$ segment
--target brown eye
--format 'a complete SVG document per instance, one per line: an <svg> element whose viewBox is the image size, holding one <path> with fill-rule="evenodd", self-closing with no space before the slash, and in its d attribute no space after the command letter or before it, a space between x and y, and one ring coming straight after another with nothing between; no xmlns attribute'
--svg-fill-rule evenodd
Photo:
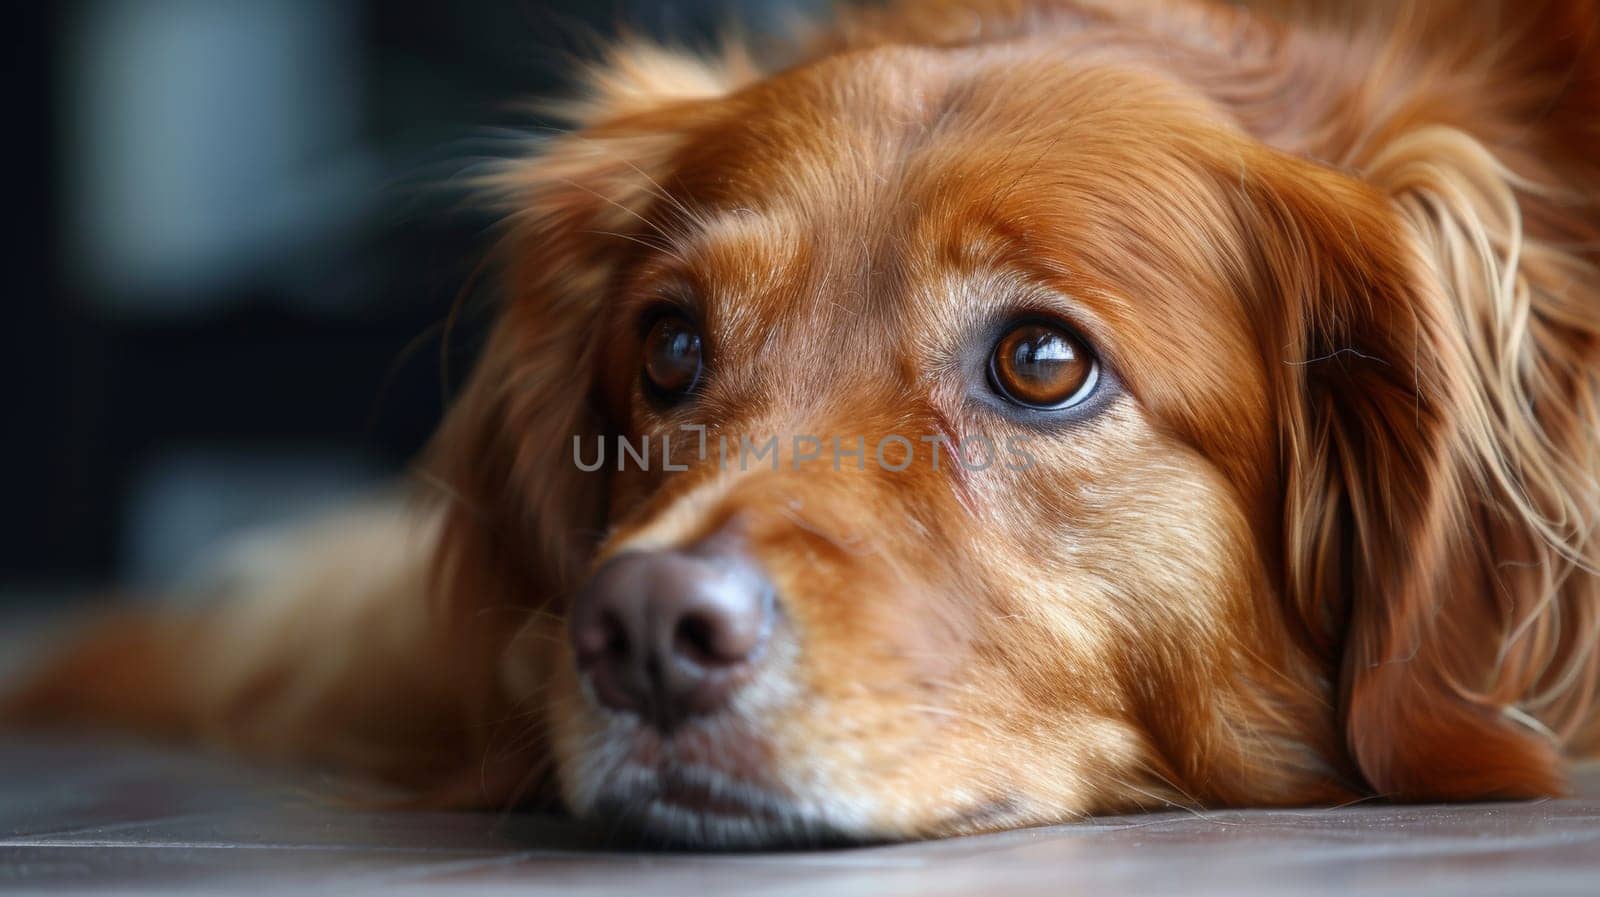
<svg viewBox="0 0 1600 897"><path fill-rule="evenodd" d="M689 321L681 316L673 314L662 317L653 324L646 337L643 352L643 371L647 382L661 400L667 402L678 402L693 389L700 377L702 366L702 342L699 333Z"/></svg>
<svg viewBox="0 0 1600 897"><path fill-rule="evenodd" d="M1016 404L1033 409L1056 410L1078 404L1092 393L1099 375L1095 359L1081 340L1062 327L1040 322L1024 322L1013 327L1001 337L994 349L990 363L990 375L993 386L1001 395Z"/></svg>

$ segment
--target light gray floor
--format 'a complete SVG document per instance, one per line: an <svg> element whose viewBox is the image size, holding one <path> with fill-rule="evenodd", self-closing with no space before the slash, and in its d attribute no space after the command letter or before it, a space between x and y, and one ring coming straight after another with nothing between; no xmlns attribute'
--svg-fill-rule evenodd
<svg viewBox="0 0 1600 897"><path fill-rule="evenodd" d="M554 819L524 815L412 813L348 809L327 804L328 782L255 769L207 754L87 739L0 738L0 892L36 890L291 892L440 891L453 894L663 895L743 894L842 897L873 895L1366 894L1521 897L1544 894L1600 895L1600 774L1584 774L1581 799L1455 807L1354 806L1335 810L1161 813L923 844L789 854L687 855L599 852L579 848L587 836Z"/></svg>

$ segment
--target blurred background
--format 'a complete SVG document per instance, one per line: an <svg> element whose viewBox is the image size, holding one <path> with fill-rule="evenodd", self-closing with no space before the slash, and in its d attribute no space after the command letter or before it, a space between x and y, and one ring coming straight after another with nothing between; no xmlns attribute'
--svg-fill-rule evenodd
<svg viewBox="0 0 1600 897"><path fill-rule="evenodd" d="M484 331L481 316L469 316L449 337L449 375L442 374L443 321L488 244L490 221L447 187L471 162L507 152L509 135L541 126L517 101L563 89L574 65L617 27L702 47L729 20L756 32L781 27L802 0L59 0L11 5L8 78L11 287L5 323L9 395L3 452L7 512L0 515L0 602L39 604L113 584L139 589L166 583L231 532L290 517L374 488L402 469L430 434Z"/></svg>

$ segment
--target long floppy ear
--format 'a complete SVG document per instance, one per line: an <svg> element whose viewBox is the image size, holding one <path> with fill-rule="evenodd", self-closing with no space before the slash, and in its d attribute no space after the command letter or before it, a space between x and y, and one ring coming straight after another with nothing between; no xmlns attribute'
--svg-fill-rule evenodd
<svg viewBox="0 0 1600 897"><path fill-rule="evenodd" d="M1282 159L1264 202L1262 275L1279 306L1277 338L1267 351L1282 353L1276 374L1284 471L1286 597L1317 652L1338 678L1339 711L1351 758L1374 792L1400 800L1543 796L1563 788L1558 753L1551 739L1516 708L1518 686L1503 667L1502 647L1533 597L1514 594L1519 585L1501 576L1499 560L1545 559L1547 534L1527 525L1528 503L1505 459L1496 417L1464 319L1486 313L1452 276L1467 262L1452 257L1384 192L1308 163Z"/></svg>
<svg viewBox="0 0 1600 897"><path fill-rule="evenodd" d="M1600 740L1596 709L1600 685L1600 589L1594 573L1600 553L1600 390L1593 373L1600 359L1600 55L1600 6L1592 0L1529 0L1512 15L1498 2L1451 8L1388 6L1397 16L1378 29L1356 103L1327 109L1330 120L1363 127L1318 129L1297 147L1357 174L1364 185L1302 163L1275 191L1285 259L1267 262L1288 305L1280 333L1285 359L1280 395L1287 493L1285 575L1289 602L1339 681L1340 712L1351 757L1376 793L1414 800L1548 795L1564 787L1558 749ZM1347 60L1322 60L1324 83L1337 81ZM1315 49L1299 56L1317 71Z"/></svg>
<svg viewBox="0 0 1600 897"><path fill-rule="evenodd" d="M507 216L497 258L503 277L502 308L482 357L427 453L421 474L446 495L447 513L434 567L439 608L491 681L505 641L528 611L548 607L570 588L604 526L605 476L580 471L572 461L573 437L602 432L606 426L591 400L596 351L606 337L595 329L618 269L654 235L642 231L688 122L750 75L737 54L717 62L642 45L619 48L591 71L583 97L559 108L577 122L576 131L543 140L529 156L500 165L478 183ZM490 683L482 691L491 713L497 688Z"/></svg>

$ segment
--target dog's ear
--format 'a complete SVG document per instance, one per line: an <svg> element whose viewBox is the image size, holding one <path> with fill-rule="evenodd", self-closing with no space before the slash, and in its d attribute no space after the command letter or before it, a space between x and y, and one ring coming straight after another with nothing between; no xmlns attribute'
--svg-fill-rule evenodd
<svg viewBox="0 0 1600 897"><path fill-rule="evenodd" d="M642 45L619 48L591 70L580 98L558 108L577 125L572 132L542 139L526 156L498 165L477 183L505 216L504 234L497 247L502 307L473 374L429 448L421 472L449 503L436 565L436 592L446 617L500 638L515 626L513 614L557 601L581 572L594 543L604 529L605 475L580 471L573 462L573 439L607 428L592 399L594 356L603 339L596 327L620 269L642 245L658 238L645 223L664 196L671 160L694 121L713 110L716 101L750 76L736 53L716 61Z"/></svg>
<svg viewBox="0 0 1600 897"><path fill-rule="evenodd" d="M1592 718L1595 661L1575 632L1591 631L1597 509L1594 370L1600 179L1600 10L1592 0L1528 0L1508 15L1507 4L1376 4L1336 13L1369 24L1355 43L1306 41L1284 57L1304 69L1293 106L1276 91L1232 91L1236 113L1262 141L1301 156L1326 160L1351 177L1282 157L1268 171L1273 197L1256 197L1267 216L1259 265L1278 306L1261 310L1280 330L1264 349L1277 371L1286 494L1284 575L1289 606L1339 681L1341 720L1351 756L1375 792L1414 800L1550 794L1562 786L1555 744Z"/></svg>
<svg viewBox="0 0 1600 897"><path fill-rule="evenodd" d="M1499 552L1544 559L1542 534L1515 524L1528 509L1505 459L1476 344L1464 319L1490 310L1462 306L1482 299L1456 280L1465 271L1492 279L1504 268L1475 255L1494 248L1425 232L1393 193L1298 160L1280 158L1261 183L1271 185L1257 204L1264 319L1277 322L1266 346L1279 412L1284 494L1284 581L1291 614L1337 681L1340 720L1351 758L1374 792L1400 800L1543 796L1562 789L1560 766L1552 740L1516 708L1516 673L1497 668L1502 640L1534 595L1511 594L1532 585L1501 576Z"/></svg>

